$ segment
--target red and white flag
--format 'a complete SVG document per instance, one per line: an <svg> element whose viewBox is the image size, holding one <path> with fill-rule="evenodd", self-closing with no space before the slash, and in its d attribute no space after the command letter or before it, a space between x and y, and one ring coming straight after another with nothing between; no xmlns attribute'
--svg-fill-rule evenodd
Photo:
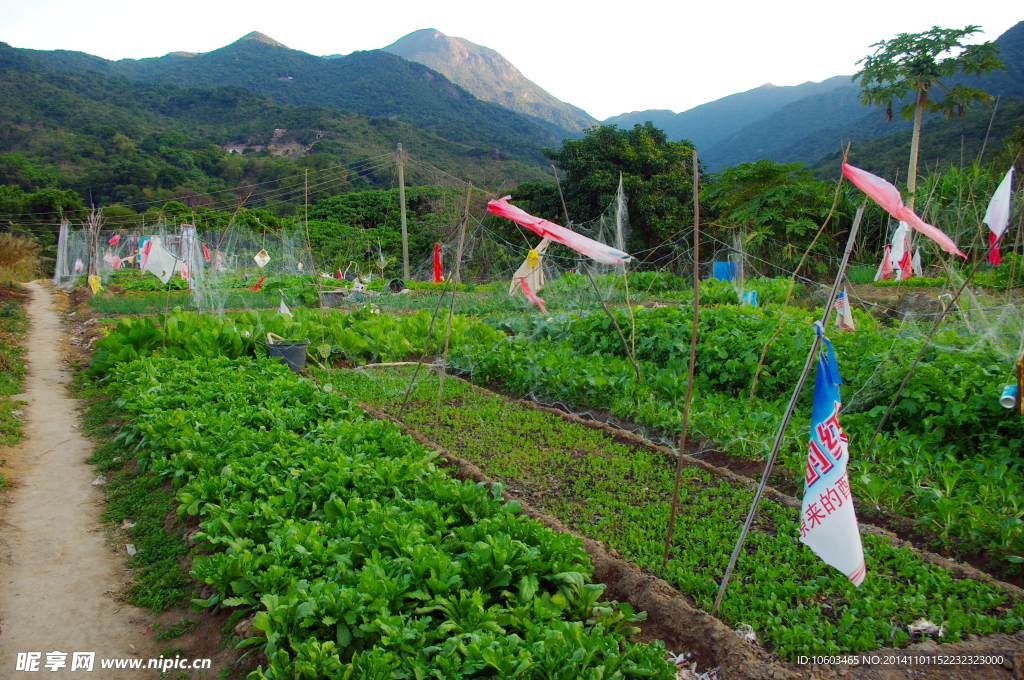
<svg viewBox="0 0 1024 680"><path fill-rule="evenodd" d="M834 306L837 314L836 319L836 327L845 331L855 331L854 320L845 285L837 298Z"/></svg>
<svg viewBox="0 0 1024 680"><path fill-rule="evenodd" d="M988 206L985 216L982 221L990 227L990 247L995 245L996 241L1003 233L1007 227L1009 221L1012 195L1013 167L1011 166L998 187ZM998 265L1001 261L1001 256L997 247L990 250L988 258L990 263Z"/></svg>
<svg viewBox="0 0 1024 680"><path fill-rule="evenodd" d="M874 279L876 281L886 279L894 272L891 263L891 246L887 244L878 270Z"/></svg>

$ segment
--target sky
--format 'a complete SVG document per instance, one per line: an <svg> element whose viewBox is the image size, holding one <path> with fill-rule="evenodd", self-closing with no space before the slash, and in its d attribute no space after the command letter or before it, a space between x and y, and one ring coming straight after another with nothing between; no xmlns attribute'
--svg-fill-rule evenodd
<svg viewBox="0 0 1024 680"><path fill-rule="evenodd" d="M871 52L870 45L904 32L919 32L934 26L957 29L973 23L986 31L974 41L993 40L1024 17L1024 10L1014 12L1010 1L969 2L938 0L926 3L874 0L845 4L789 0L755 1L589 3L525 0L508 3L395 1L387 2L309 0L298 5L277 1L178 0L174 3L133 0L0 0L0 41L22 48L78 50L109 59L155 57L174 51L207 52L223 47L255 29L293 48L319 56L381 48L418 29L430 28L495 49L517 66L524 75L560 99L582 108L599 120L629 111L656 109L679 111L764 84L793 85L857 72L856 62Z"/></svg>

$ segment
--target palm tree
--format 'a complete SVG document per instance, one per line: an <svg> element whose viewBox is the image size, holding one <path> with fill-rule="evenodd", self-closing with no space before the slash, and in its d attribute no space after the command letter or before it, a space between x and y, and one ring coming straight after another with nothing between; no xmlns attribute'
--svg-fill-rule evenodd
<svg viewBox="0 0 1024 680"><path fill-rule="evenodd" d="M979 26L969 25L962 30L934 27L929 31L913 34L903 33L890 40L872 44L875 52L859 61L864 67L852 78L855 82L860 78L862 106L886 105L887 121L892 121L892 101L906 98L910 92L915 96L901 108L901 117L914 120L908 176L908 207L913 210L917 180L917 164L922 118L926 109L933 113L941 110L948 119L955 109L958 118L962 118L966 108L979 101L987 104L993 97L980 89L948 81L959 74L980 76L1005 67L997 56L999 49L997 44L989 42L978 45L963 45L963 39L981 30ZM933 95L935 89L944 95L940 100Z"/></svg>

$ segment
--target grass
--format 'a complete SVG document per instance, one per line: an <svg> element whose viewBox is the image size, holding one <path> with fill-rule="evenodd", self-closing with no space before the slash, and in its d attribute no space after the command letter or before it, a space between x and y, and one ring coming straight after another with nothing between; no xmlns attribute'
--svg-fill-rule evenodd
<svg viewBox="0 0 1024 680"><path fill-rule="evenodd" d="M0 286L10 286L20 281L31 279L38 273L40 246L31 238L18 236L8 233L0 233Z"/></svg>
<svg viewBox="0 0 1024 680"><path fill-rule="evenodd" d="M128 558L127 564L134 570L133 582L123 594L127 602L157 613L182 604L193 596L193 586L178 561L189 553L184 537L186 527L176 519L174 512L177 507L172 490L158 483L157 478L137 472L133 453L114 439L119 429L119 410L104 390L78 372L73 390L76 397L88 401L83 417L83 432L100 441L94 453L86 462L96 466L96 473L106 476L107 505L101 517L102 521L114 528L126 520L135 526L125 530L128 538L136 546L137 554Z"/></svg>
<svg viewBox="0 0 1024 680"><path fill-rule="evenodd" d="M668 580L708 610L751 499L751 492L695 468L684 468L680 512L668 570L661 570L661 556L673 478L673 464L657 452L617 443L601 432L479 392L456 380L447 381L437 442L474 463L528 500L582 533L605 542L631 560ZM967 634L1019 630L1024 624L1024 605L995 587L974 581L954 579L950 573L871 535L863 535L869 578L857 589L844 576L823 563L798 541L798 512L765 499L719 614L728 625L751 623L767 646L788 658L801 654L853 652L909 642L905 626L921 616L946 625L945 641L955 641ZM330 378L341 391L395 414L410 373L380 369L372 373L335 371ZM438 384L432 373L414 388L406 424L431 435Z"/></svg>
<svg viewBox="0 0 1024 680"><path fill-rule="evenodd" d="M10 395L19 394L22 390L23 379L26 372L24 355L26 350L23 344L28 327L28 315L14 296L4 298L0 295L0 356L0 446L16 444L23 439L22 423L17 412L27 402L11 399ZM0 487L7 485L3 476L0 472Z"/></svg>

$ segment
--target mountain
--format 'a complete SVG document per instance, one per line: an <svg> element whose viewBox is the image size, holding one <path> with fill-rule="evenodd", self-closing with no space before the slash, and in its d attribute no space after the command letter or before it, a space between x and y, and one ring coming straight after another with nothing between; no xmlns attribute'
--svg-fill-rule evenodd
<svg viewBox="0 0 1024 680"><path fill-rule="evenodd" d="M497 177L513 183L549 178L546 167L503 158L474 146L457 143L404 121L379 118L313 105L291 106L241 87L184 88L167 80L156 82L109 77L95 70L83 72L58 70L33 57L33 53L0 43L0 184L20 184L25 192L50 185L78 191L81 196L91 195L98 205L157 203L179 196L232 196L258 186L257 196L273 186L274 210L294 209L295 200L301 204L303 173L309 169L312 197L370 187L387 188L394 185L394 152L399 141L416 158L478 184L489 184ZM405 177L413 183L424 179L411 164ZM60 63L85 59L72 53L63 53ZM277 191L284 181L291 189Z"/></svg>
<svg viewBox="0 0 1024 680"><path fill-rule="evenodd" d="M108 76L155 82L168 81L182 87L242 87L271 98L279 104L295 106L313 104L384 118L409 122L451 141L538 165L546 162L539 149L556 144L558 136L535 121L493 103L482 101L435 70L381 50L358 52L335 59L326 59L288 48L261 33L252 33L227 46L204 54L174 53L158 58L112 61L77 52L17 50L58 70L83 72L93 70Z"/></svg>
<svg viewBox="0 0 1024 680"><path fill-rule="evenodd" d="M999 36L995 41L1000 47L999 57L1006 67L1006 71L997 71L982 77L964 77L959 80L965 84L981 88L990 93L1020 97L1024 97L1024 21L1021 21Z"/></svg>
<svg viewBox="0 0 1024 680"><path fill-rule="evenodd" d="M749 125L705 151L702 155L711 168L765 158L781 162L803 161L809 165L836 151L842 143L855 140L855 147L877 137L887 137L912 129L912 122L897 115L904 102L893 101L893 109L897 113L891 122L886 122L884 107L865 108L861 105L858 86L846 85L827 93L813 95L788 104L767 117ZM996 71L982 78L959 78L957 82L964 82L980 88L995 96L1024 96L1024 22L1020 22L996 39L1006 71ZM974 116L980 116L987 121L993 111L990 106L978 105ZM940 127L942 118L939 114L926 114L926 121L934 120ZM976 154L983 142L979 137L973 141ZM954 156L959 160L959 143ZM1011 107L1003 111L1016 111Z"/></svg>
<svg viewBox="0 0 1024 680"><path fill-rule="evenodd" d="M794 86L776 86L769 83L756 88L719 99L676 114L665 110L651 110L626 113L606 119L603 123L629 127L650 120L673 140L690 139L702 152L748 125L765 118L786 105L808 96L829 92L840 86L848 86L851 79L847 76L835 76L819 83L809 82Z"/></svg>
<svg viewBox="0 0 1024 680"><path fill-rule="evenodd" d="M597 120L581 109L559 100L527 78L510 62L498 52L490 48L478 45L462 38L450 37L435 29L422 29L406 35L383 50L424 65L442 74L480 99L498 104L513 111L545 121L569 132L580 132L584 129L598 124Z"/></svg>

